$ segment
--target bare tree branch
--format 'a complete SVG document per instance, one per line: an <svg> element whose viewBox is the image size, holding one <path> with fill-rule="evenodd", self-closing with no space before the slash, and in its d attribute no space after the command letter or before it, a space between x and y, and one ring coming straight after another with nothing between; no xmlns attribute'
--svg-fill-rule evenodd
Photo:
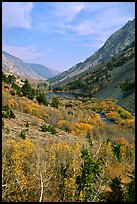
<svg viewBox="0 0 137 204"><path fill-rule="evenodd" d="M97 155L101 147L101 145L100 143L98 150L97 151L93 156L93 158Z"/></svg>
<svg viewBox="0 0 137 204"><path fill-rule="evenodd" d="M42 175L40 175L41 179L41 193L40 197L39 202L42 202L43 190L43 182Z"/></svg>

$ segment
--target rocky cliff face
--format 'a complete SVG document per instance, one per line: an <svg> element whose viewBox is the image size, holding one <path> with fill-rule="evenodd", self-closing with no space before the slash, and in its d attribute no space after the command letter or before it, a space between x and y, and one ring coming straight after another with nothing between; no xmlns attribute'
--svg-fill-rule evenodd
<svg viewBox="0 0 137 204"><path fill-rule="evenodd" d="M120 54L122 51L123 50L135 40L135 19L132 21L128 21L127 24L120 29L118 30L108 38L103 46L91 56L88 58L83 62L77 64L70 69L58 75L52 79L50 81L54 83L63 81L74 76L83 72L89 69L89 68L93 70L95 66L110 59L116 55Z"/></svg>

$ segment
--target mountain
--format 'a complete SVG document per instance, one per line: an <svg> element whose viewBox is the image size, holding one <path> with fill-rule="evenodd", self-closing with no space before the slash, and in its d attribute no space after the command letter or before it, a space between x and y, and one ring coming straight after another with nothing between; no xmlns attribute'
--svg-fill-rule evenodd
<svg viewBox="0 0 137 204"><path fill-rule="evenodd" d="M92 96L99 98L113 98L118 99L117 105L119 105L126 109L132 113L135 113L135 44L134 47L130 47L125 50L116 58L115 59L117 62L117 66L114 67L113 65L113 61L112 60L108 63L110 64L111 63L112 64L109 80L109 82L106 77L106 85L102 80L102 87Z"/></svg>
<svg viewBox="0 0 137 204"><path fill-rule="evenodd" d="M131 21L128 21L126 25L125 25L120 29L118 30L107 39L103 46L92 55L83 62L78 63L68 70L60 74L49 80L50 83L66 82L64 81L70 79L75 76L89 69L92 71L94 71L100 67L96 66L98 65L105 62L110 59L116 55L120 54L121 52L135 40L135 19Z"/></svg>
<svg viewBox="0 0 137 204"><path fill-rule="evenodd" d="M45 67L47 66L45 66L40 64L32 63L26 63L29 67L33 69L37 74L47 79L53 77L61 72Z"/></svg>
<svg viewBox="0 0 137 204"><path fill-rule="evenodd" d="M58 72L54 70L48 68L40 64L26 63L24 62L20 59L11 55L6 52L2 51L2 69L18 75L28 77L33 79L37 79L44 80L49 78L50 77L54 77Z"/></svg>
<svg viewBox="0 0 137 204"><path fill-rule="evenodd" d="M98 98L111 98L118 99L118 103L116 103L129 111L133 113L135 112L135 41L134 41L124 49L120 54L105 62L95 66L93 71L89 69L77 75L67 79L54 85L53 89L57 90L61 89L66 91L78 93L84 93L85 95L92 96Z"/></svg>

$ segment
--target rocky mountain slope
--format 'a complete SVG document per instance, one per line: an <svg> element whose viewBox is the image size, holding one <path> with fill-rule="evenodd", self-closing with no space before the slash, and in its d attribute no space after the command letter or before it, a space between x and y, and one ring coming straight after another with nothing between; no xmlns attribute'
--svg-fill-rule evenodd
<svg viewBox="0 0 137 204"><path fill-rule="evenodd" d="M31 64L23 62L22 60L9 54L6 52L2 51L2 69L10 72L21 76L25 76L34 79L39 79L44 80L50 77L56 76L57 72L42 65L38 64Z"/></svg>
<svg viewBox="0 0 137 204"><path fill-rule="evenodd" d="M135 38L135 19L131 21L126 22L128 23L120 29L118 30L107 39L104 45L91 56L84 61L77 64L68 70L60 74L49 80L52 83L56 83L64 81L85 71L89 69L91 69L91 71L95 71L95 65L97 70L97 66L96 65L103 63L110 59L116 55L120 54L122 51L123 50L133 42Z"/></svg>
<svg viewBox="0 0 137 204"><path fill-rule="evenodd" d="M47 79L53 77L61 72L45 67L44 65L33 63L26 63L29 67L33 69L37 74Z"/></svg>
<svg viewBox="0 0 137 204"><path fill-rule="evenodd" d="M122 53L114 57L110 60L105 63L98 65L94 67L94 72L89 69L75 76L70 79L69 78L66 80L58 83L53 86L54 89L58 90L60 89L71 92L82 93L99 98L113 98L118 99L118 104L123 107L129 111L133 113L135 112L135 41L130 44L130 46L126 47Z"/></svg>

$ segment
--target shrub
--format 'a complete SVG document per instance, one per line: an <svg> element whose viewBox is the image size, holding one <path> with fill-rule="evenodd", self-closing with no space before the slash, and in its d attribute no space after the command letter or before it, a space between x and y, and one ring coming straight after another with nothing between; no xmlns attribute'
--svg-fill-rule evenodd
<svg viewBox="0 0 137 204"><path fill-rule="evenodd" d="M2 81L9 84L14 83L14 82L16 78L12 75L6 76L2 71Z"/></svg>
<svg viewBox="0 0 137 204"><path fill-rule="evenodd" d="M8 78L10 84L13 83L14 83L15 79L16 79L14 75L9 75Z"/></svg>
<svg viewBox="0 0 137 204"><path fill-rule="evenodd" d="M112 146L112 149L115 155L117 156L118 160L120 160L122 156L121 151L122 144L120 143L117 144Z"/></svg>
<svg viewBox="0 0 137 204"><path fill-rule="evenodd" d="M121 178L119 177L117 177L113 179L111 185L111 189L112 191L108 193L106 201L107 199L107 202L124 202L124 195L121 185Z"/></svg>
<svg viewBox="0 0 137 204"><path fill-rule="evenodd" d="M12 99L9 99L7 103L10 108L16 108L18 105L14 98L10 98Z"/></svg>
<svg viewBox="0 0 137 204"><path fill-rule="evenodd" d="M33 118L31 121L31 125L33 126L37 126L39 122L40 121L36 118Z"/></svg>
<svg viewBox="0 0 137 204"><path fill-rule="evenodd" d="M28 131L28 129L22 131L21 132L19 136L20 138L25 139L26 139L26 131Z"/></svg>
<svg viewBox="0 0 137 204"><path fill-rule="evenodd" d="M41 93L40 92L36 98L39 104L42 104L46 106L48 105L48 102L45 96L45 94Z"/></svg>
<svg viewBox="0 0 137 204"><path fill-rule="evenodd" d="M21 89L17 84L13 83L11 87L12 88L16 90L16 91L20 91Z"/></svg>
<svg viewBox="0 0 137 204"><path fill-rule="evenodd" d="M70 132L70 126L69 128L70 124L67 120L59 120L58 124L57 122L57 127L67 132Z"/></svg>
<svg viewBox="0 0 137 204"><path fill-rule="evenodd" d="M132 180L131 181L128 185L128 190L126 194L126 202L135 202L135 172L132 173L134 174L130 176Z"/></svg>
<svg viewBox="0 0 137 204"><path fill-rule="evenodd" d="M121 118L124 119L132 119L133 117L129 112L121 108L118 108L118 111L117 111Z"/></svg>
<svg viewBox="0 0 137 204"><path fill-rule="evenodd" d="M72 107L74 106L70 103L66 103L65 106L66 108L71 107Z"/></svg>
<svg viewBox="0 0 137 204"><path fill-rule="evenodd" d="M40 127L40 131L45 132L49 130L47 126L45 125L41 125Z"/></svg>
<svg viewBox="0 0 137 204"><path fill-rule="evenodd" d="M10 118L8 119L13 118L14 120L15 116L15 115L8 105L6 105L2 107L2 112L3 110L2 115L2 117L6 118Z"/></svg>
<svg viewBox="0 0 137 204"><path fill-rule="evenodd" d="M50 130L51 134L56 134L57 132L54 126L50 126L52 127L49 126L49 132Z"/></svg>
<svg viewBox="0 0 137 204"><path fill-rule="evenodd" d="M15 92L12 90L10 90L10 94L13 95L15 95Z"/></svg>
<svg viewBox="0 0 137 204"><path fill-rule="evenodd" d="M59 103L60 105L58 98L54 96L53 98L52 96L52 101L51 106L58 109Z"/></svg>
<svg viewBox="0 0 137 204"><path fill-rule="evenodd" d="M2 129L4 129L4 120L2 118Z"/></svg>
<svg viewBox="0 0 137 204"><path fill-rule="evenodd" d="M10 111L10 117L14 119L15 119L15 115L11 109Z"/></svg>
<svg viewBox="0 0 137 204"><path fill-rule="evenodd" d="M135 88L135 82L128 81L124 81L126 82L120 84L120 88L124 91L132 90L132 92Z"/></svg>
<svg viewBox="0 0 137 204"><path fill-rule="evenodd" d="M45 132L51 132L53 134L57 133L57 132L54 126L52 126L48 125L50 126L42 125L39 127L41 128L40 131Z"/></svg>
<svg viewBox="0 0 137 204"><path fill-rule="evenodd" d="M81 123L75 122L77 123L72 123L70 126L71 133L79 136L83 136L87 134L88 132L90 135L93 129L93 126L92 125L80 122Z"/></svg>

